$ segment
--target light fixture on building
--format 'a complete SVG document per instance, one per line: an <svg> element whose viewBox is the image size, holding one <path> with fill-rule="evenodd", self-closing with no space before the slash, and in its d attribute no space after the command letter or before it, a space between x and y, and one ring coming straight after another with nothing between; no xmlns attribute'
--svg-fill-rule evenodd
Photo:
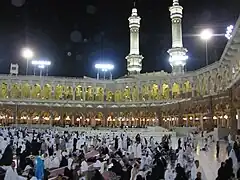
<svg viewBox="0 0 240 180"><path fill-rule="evenodd" d="M44 120L49 120L49 117L43 117Z"/></svg>
<svg viewBox="0 0 240 180"><path fill-rule="evenodd" d="M56 120L60 120L60 116L59 116L54 119Z"/></svg>
<svg viewBox="0 0 240 180"><path fill-rule="evenodd" d="M215 116L213 116L213 119L216 120L218 118Z"/></svg>
<svg viewBox="0 0 240 180"><path fill-rule="evenodd" d="M39 120L39 116L36 116L32 119L35 120Z"/></svg>
<svg viewBox="0 0 240 180"><path fill-rule="evenodd" d="M228 116L226 115L224 115L224 119L228 119Z"/></svg>

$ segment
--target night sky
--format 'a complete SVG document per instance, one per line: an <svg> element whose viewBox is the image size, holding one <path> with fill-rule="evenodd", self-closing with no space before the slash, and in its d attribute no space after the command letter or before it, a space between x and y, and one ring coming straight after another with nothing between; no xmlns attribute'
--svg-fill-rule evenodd
<svg viewBox="0 0 240 180"><path fill-rule="evenodd" d="M52 64L49 70L49 75L58 76L74 76L79 77L86 76L95 77L94 63L103 62L113 63L115 66L113 73L114 78L122 76L126 73L126 62L125 58L129 52L129 38L128 17L130 16L133 5L133 0L1 0L0 5L0 73L9 73L10 63L18 63L20 66L20 74L25 74L26 62L22 57L20 51L25 46L32 47L36 55L36 59L51 60ZM240 0L180 0L180 4L184 7L183 32L183 37L184 45L189 51L189 59L187 63L187 70L194 70L203 67L205 62L205 44L199 38L191 35L197 34L203 29L207 27L212 28L215 33L224 33L227 26L235 23L239 15L240 4ZM144 56L142 72L150 72L162 70L170 72L171 68L168 62L168 55L166 51L171 47L171 23L168 8L172 4L172 0L138 0L136 5L141 16L140 43L140 52ZM227 41L226 37L214 37L209 44L209 64L219 59Z"/></svg>

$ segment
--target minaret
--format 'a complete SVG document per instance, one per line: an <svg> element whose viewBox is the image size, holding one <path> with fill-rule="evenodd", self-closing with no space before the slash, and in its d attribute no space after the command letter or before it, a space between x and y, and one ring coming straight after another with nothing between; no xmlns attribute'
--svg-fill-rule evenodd
<svg viewBox="0 0 240 180"><path fill-rule="evenodd" d="M169 62L172 67L172 73L176 74L180 73L184 73L184 67L188 58L187 54L188 50L187 49L183 47L182 36L182 23L183 11L183 7L179 5L179 0L173 0L173 4L169 9L171 17L172 23L172 48L168 50L169 56L170 54Z"/></svg>
<svg viewBox="0 0 240 180"><path fill-rule="evenodd" d="M132 13L131 16L127 19L129 20L130 36L130 52L128 56L126 57L127 63L127 69L130 75L133 74L139 74L142 69L142 61L143 57L139 52L139 34L140 22L141 18L139 17L137 13L137 9L135 7L132 9Z"/></svg>

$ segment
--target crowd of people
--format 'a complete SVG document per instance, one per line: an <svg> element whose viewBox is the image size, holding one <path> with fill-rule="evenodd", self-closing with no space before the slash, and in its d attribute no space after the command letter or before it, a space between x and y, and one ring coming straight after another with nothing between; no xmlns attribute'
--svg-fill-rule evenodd
<svg viewBox="0 0 240 180"><path fill-rule="evenodd" d="M126 132L124 133L111 132L107 133L80 132L72 132L52 130L31 129L2 128L0 131L0 167L1 165L0 173L5 180L22 179L34 180L39 179L66 179L75 180L82 179L97 180L106 179L135 180L157 180L161 179L170 180L207 180L198 160L194 158L197 143L193 134L183 138L178 138L178 146L176 149L172 148L172 139L170 135L165 135L161 138L155 137L146 137L138 135L133 137ZM232 165L229 159L228 165L220 167L226 168Z"/></svg>
<svg viewBox="0 0 240 180"><path fill-rule="evenodd" d="M240 179L240 168L239 164L240 160L240 141L238 137L234 142L232 139L231 134L229 134L228 137L228 144L226 149L228 156L228 160L227 158L225 162L221 162L221 165L219 169L218 170L218 178L217 176L216 180L227 180ZM217 152L217 159L219 155L219 143L218 141L216 146Z"/></svg>

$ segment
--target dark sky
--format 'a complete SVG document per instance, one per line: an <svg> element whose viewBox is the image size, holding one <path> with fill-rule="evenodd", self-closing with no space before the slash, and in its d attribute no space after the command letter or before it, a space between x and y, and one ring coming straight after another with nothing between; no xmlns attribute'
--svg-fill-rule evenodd
<svg viewBox="0 0 240 180"><path fill-rule="evenodd" d="M114 77L123 76L126 72L126 62L125 57L129 52L129 37L128 18L130 15L133 4L133 0L0 0L0 73L8 73L11 61L20 65L20 73L24 74L26 66L26 62L21 58L20 53L21 48L28 46L33 48L37 58L52 60L52 64L49 70L49 75L60 76L74 76L79 77L84 75L92 77L95 77L94 63L104 61L115 64L115 68L113 73ZM187 65L187 70L193 70L204 66L205 58L205 45L199 38L190 36L193 34L197 34L204 28L209 27L213 29L215 33L224 33L227 26L236 22L240 11L240 0L179 0L184 9L183 31L184 35L184 45L189 51L189 59ZM142 72L149 72L163 70L170 72L171 68L168 62L168 55L166 51L171 47L171 23L169 15L168 7L172 4L172 0L138 0L137 7L142 18L140 33L140 50L144 58ZM218 60L227 41L225 37L215 37L209 44L209 59L210 63Z"/></svg>

